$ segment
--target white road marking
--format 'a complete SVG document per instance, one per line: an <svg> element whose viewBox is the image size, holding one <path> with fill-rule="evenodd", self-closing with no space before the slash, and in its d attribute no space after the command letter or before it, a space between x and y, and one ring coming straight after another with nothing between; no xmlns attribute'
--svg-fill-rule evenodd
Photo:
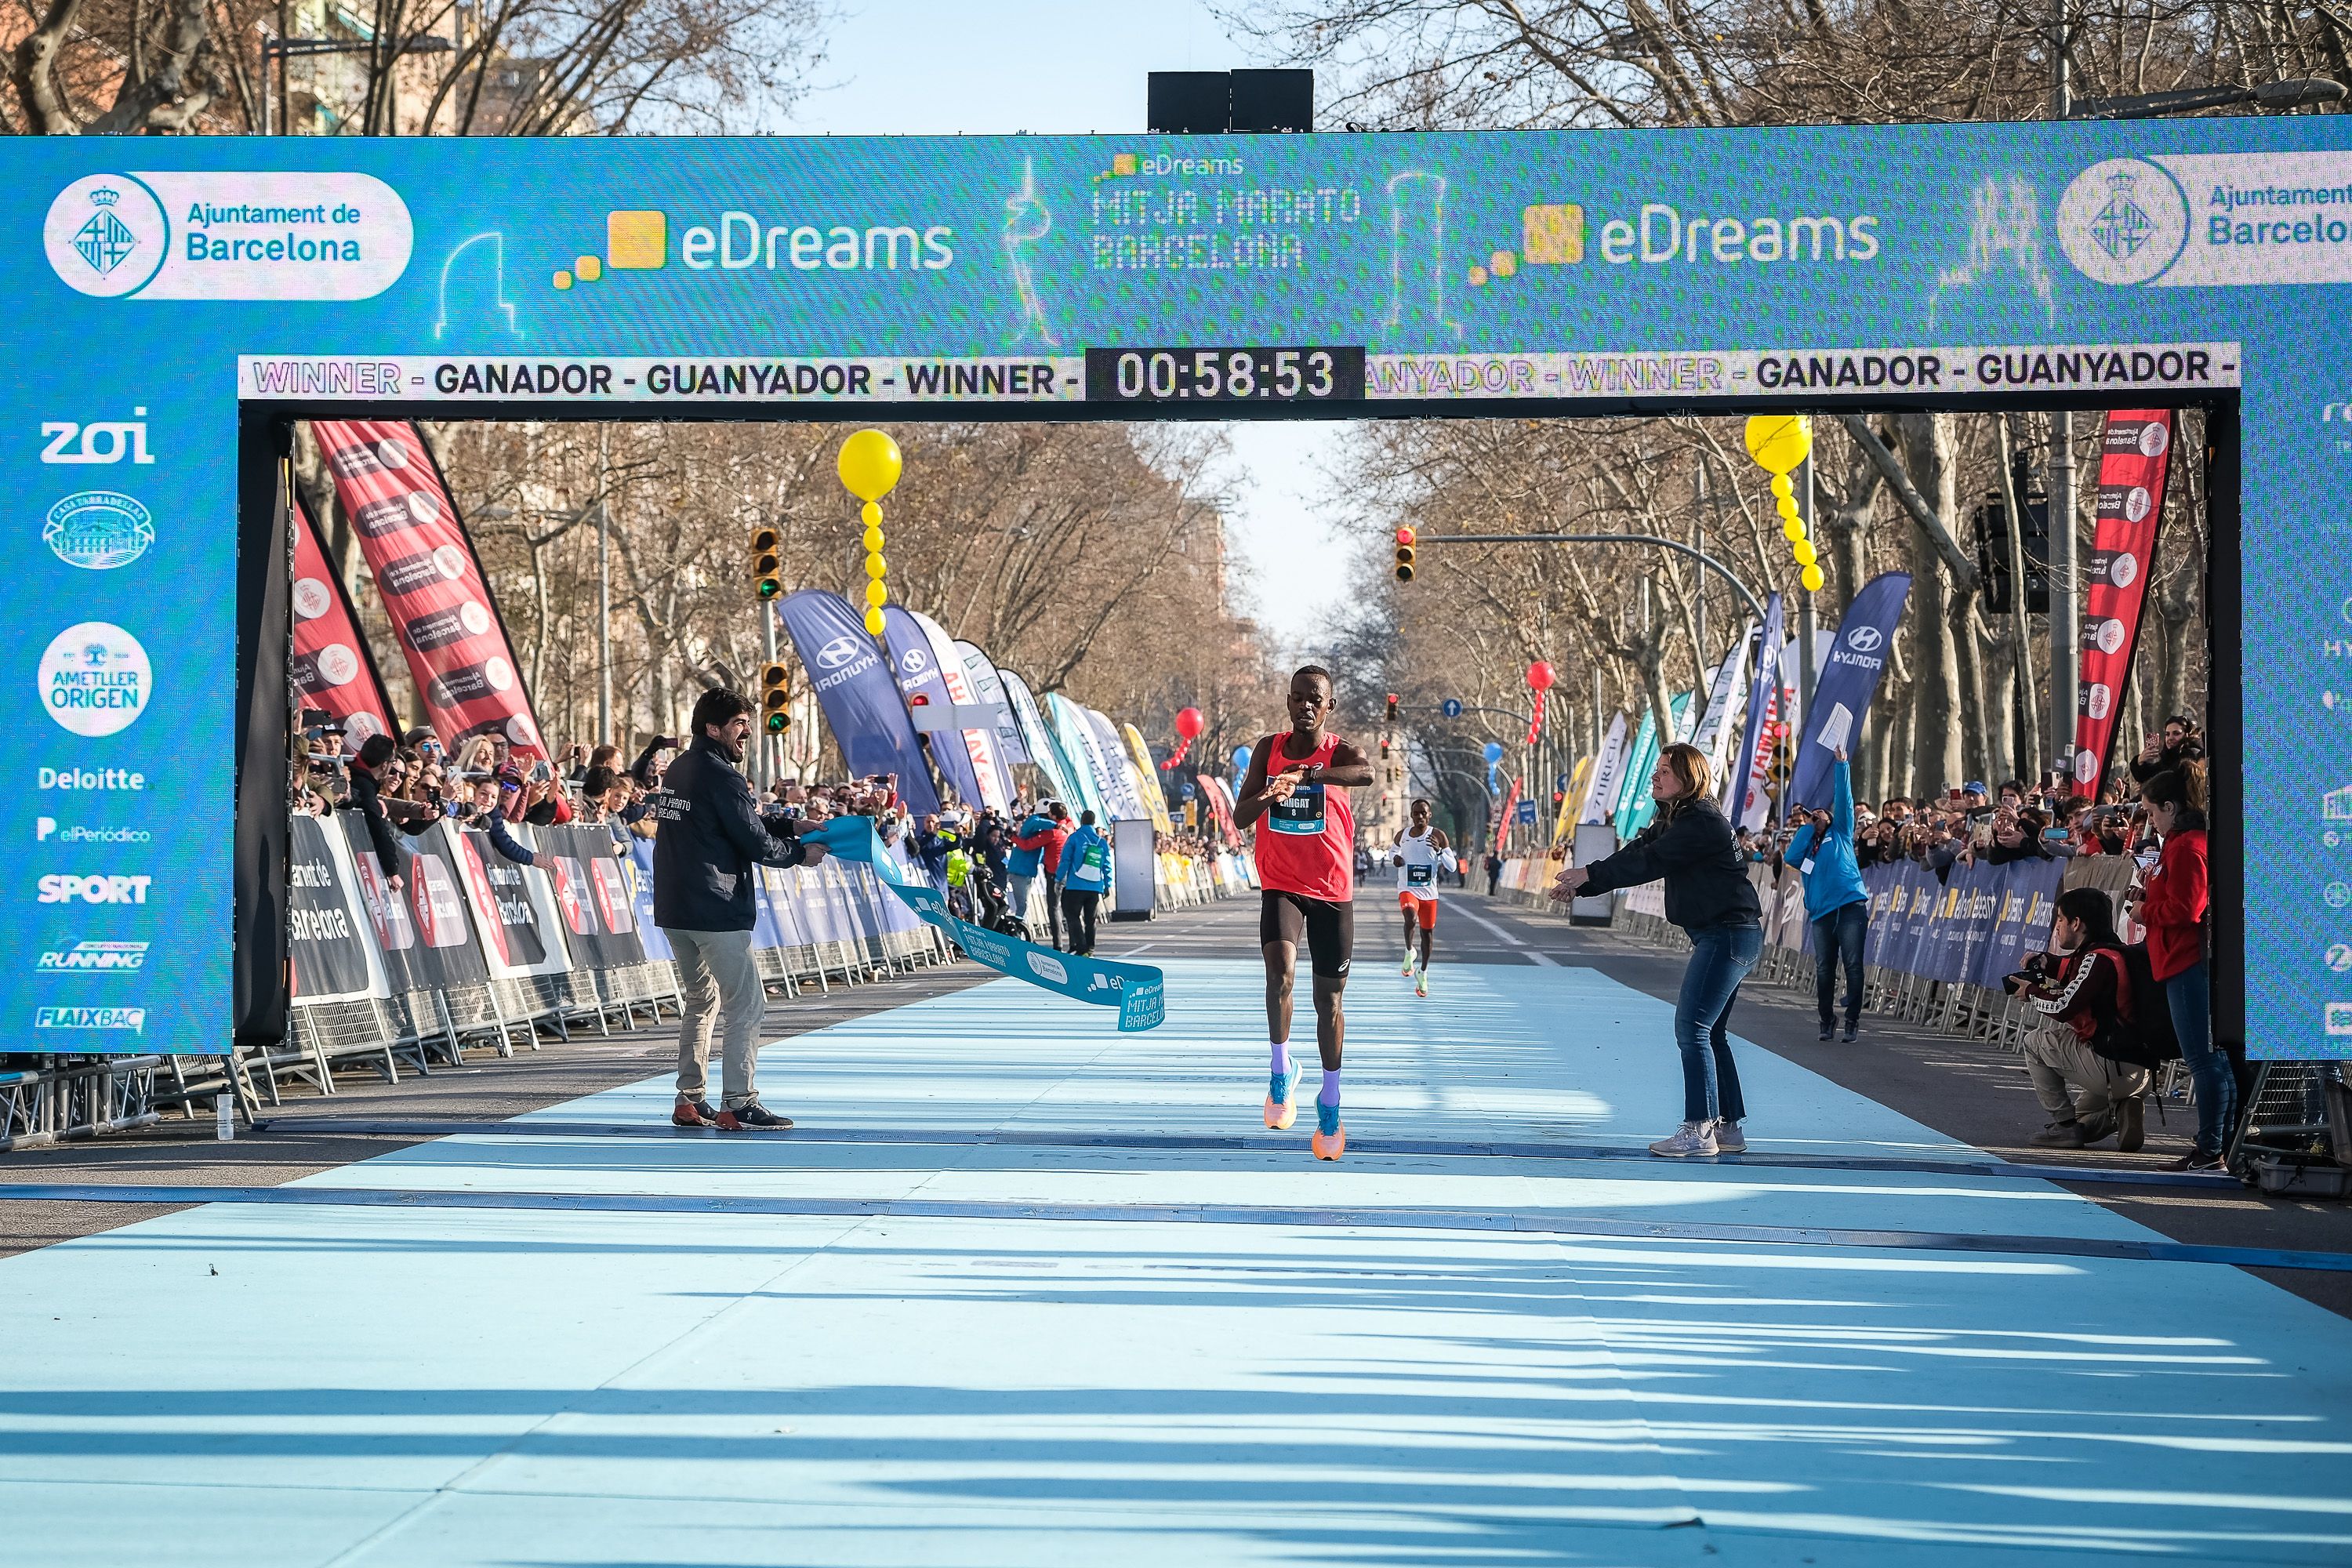
<svg viewBox="0 0 2352 1568"><path fill-rule="evenodd" d="M1549 954L1514 936L1496 923L1471 910L1458 902L1451 906L1464 918L1490 932L1507 944L1520 951L1522 954L1539 966L1560 967L1559 962Z"/></svg>

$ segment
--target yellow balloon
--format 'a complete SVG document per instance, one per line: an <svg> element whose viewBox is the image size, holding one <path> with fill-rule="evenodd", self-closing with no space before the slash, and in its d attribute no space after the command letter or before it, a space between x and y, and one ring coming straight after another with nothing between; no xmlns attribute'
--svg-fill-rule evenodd
<svg viewBox="0 0 2352 1568"><path fill-rule="evenodd" d="M893 489L900 477L902 463L900 450L889 436L877 429L866 429L854 433L844 442L837 458L837 476L851 493L867 503L877 502Z"/></svg>
<svg viewBox="0 0 2352 1568"><path fill-rule="evenodd" d="M1805 460L1811 450L1811 439L1809 419L1805 416L1780 414L1750 416L1745 426L1745 444L1751 458L1761 467L1774 475L1786 475Z"/></svg>
<svg viewBox="0 0 2352 1568"><path fill-rule="evenodd" d="M867 528L875 528L880 525L882 519L881 510L877 502L868 500L861 508L860 520Z"/></svg>
<svg viewBox="0 0 2352 1568"><path fill-rule="evenodd" d="M1823 585L1825 579L1822 569L1817 565L1809 565L1803 568L1801 580L1807 592L1818 592Z"/></svg>
<svg viewBox="0 0 2352 1568"><path fill-rule="evenodd" d="M885 559L880 553L868 553L864 566L869 578L877 582L885 577L887 570Z"/></svg>
<svg viewBox="0 0 2352 1568"><path fill-rule="evenodd" d="M1792 554L1801 566L1811 567L1814 565L1818 558L1816 548L1808 539L1799 539L1792 543Z"/></svg>
<svg viewBox="0 0 2352 1568"><path fill-rule="evenodd" d="M1772 494L1778 500L1789 500L1793 499L1793 482L1786 473L1774 473L1771 478L1769 489Z"/></svg>
<svg viewBox="0 0 2352 1568"><path fill-rule="evenodd" d="M1795 500L1790 497L1781 497L1776 502L1776 512L1785 522L1793 523L1801 521L1801 511Z"/></svg>
<svg viewBox="0 0 2352 1568"><path fill-rule="evenodd" d="M1782 531L1784 538L1792 543L1806 537L1806 528L1801 520L1792 518L1783 523Z"/></svg>
<svg viewBox="0 0 2352 1568"><path fill-rule="evenodd" d="M878 613L887 599L887 588L882 581L869 581L866 590L866 599L869 606Z"/></svg>
<svg viewBox="0 0 2352 1568"><path fill-rule="evenodd" d="M885 621L879 608L869 608L865 620L866 628L873 637L881 637L885 631Z"/></svg>
<svg viewBox="0 0 2352 1568"><path fill-rule="evenodd" d="M868 527L865 531L862 542L864 548L869 552L878 552L884 548L885 539L883 531L877 527Z"/></svg>

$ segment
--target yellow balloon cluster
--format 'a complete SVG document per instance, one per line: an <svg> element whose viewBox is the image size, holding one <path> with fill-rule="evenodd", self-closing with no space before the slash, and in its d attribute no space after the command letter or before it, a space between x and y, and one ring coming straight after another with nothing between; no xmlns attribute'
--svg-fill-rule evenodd
<svg viewBox="0 0 2352 1568"><path fill-rule="evenodd" d="M1749 417L1745 429L1745 444L1752 458L1771 475L1770 488L1785 537L1801 569L1801 582L1807 592L1818 592L1826 582L1814 544L1811 542L1790 474L1811 456L1811 437L1809 417L1799 415L1767 415Z"/></svg>
<svg viewBox="0 0 2352 1568"><path fill-rule="evenodd" d="M887 603L887 571L879 500L894 488L902 471L902 456L895 442L884 431L865 428L845 439L837 458L837 474L846 489L863 502L860 514L864 528L866 613L864 621L868 633L879 638L884 633L883 606Z"/></svg>

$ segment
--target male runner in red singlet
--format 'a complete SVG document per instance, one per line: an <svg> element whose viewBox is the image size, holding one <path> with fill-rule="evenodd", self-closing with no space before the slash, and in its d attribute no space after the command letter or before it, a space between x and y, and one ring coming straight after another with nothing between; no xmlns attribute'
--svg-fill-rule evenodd
<svg viewBox="0 0 2352 1568"><path fill-rule="evenodd" d="M1354 822L1348 789L1373 783L1372 763L1360 750L1322 729L1333 703L1332 681L1327 669L1310 665L1295 672L1287 695L1292 731L1265 737L1255 747L1233 813L1237 828L1256 824L1255 857L1262 893L1260 936L1266 971L1272 1068L1264 1115L1267 1127L1284 1131L1295 1122L1297 1072L1287 1045L1292 1018L1296 958L1302 933L1309 949L1318 1049L1323 1072L1311 1150L1318 1159L1339 1160L1345 1149L1345 1131L1339 1117L1343 1028L1341 999L1352 950Z"/></svg>

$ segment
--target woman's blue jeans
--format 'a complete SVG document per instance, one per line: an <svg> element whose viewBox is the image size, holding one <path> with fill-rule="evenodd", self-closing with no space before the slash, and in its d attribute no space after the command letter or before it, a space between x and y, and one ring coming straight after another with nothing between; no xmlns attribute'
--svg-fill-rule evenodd
<svg viewBox="0 0 2352 1568"><path fill-rule="evenodd" d="M2195 1148L2202 1153L2221 1155L2236 1119L2236 1081L2228 1056L2211 1042L2209 968L2203 959L2162 983L2182 1058L2194 1087L2198 1115Z"/></svg>
<svg viewBox="0 0 2352 1568"><path fill-rule="evenodd" d="M1685 1121L1744 1121L1744 1102L1728 1038L1728 1018L1741 982L1760 955L1763 942L1760 925L1740 924L1694 929L1688 932L1693 949L1677 1001L1674 1028L1682 1063L1685 1089Z"/></svg>

